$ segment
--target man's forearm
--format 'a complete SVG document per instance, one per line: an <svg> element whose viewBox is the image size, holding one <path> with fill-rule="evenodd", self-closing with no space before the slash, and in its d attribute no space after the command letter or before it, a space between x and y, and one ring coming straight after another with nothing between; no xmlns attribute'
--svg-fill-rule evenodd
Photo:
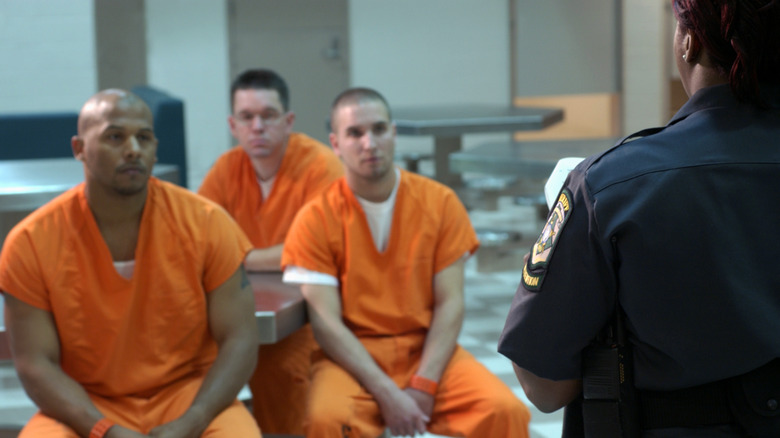
<svg viewBox="0 0 780 438"><path fill-rule="evenodd" d="M256 364L258 343L256 324L254 318L254 299L244 267L240 265L229 278L216 288L207 293L209 330L218 347L218 354L205 376L191 405L183 415L175 420L157 427L150 431L151 436L181 437L200 436L213 419L233 402L241 388L248 380Z"/></svg>
<svg viewBox="0 0 780 438"><path fill-rule="evenodd" d="M435 275L433 284L435 301L431 323L424 345L421 362L416 374L434 381L438 381L451 357L456 346L457 338L460 332L464 315L464 300L463 296L464 270L465 256L442 270Z"/></svg>
<svg viewBox="0 0 780 438"><path fill-rule="evenodd" d="M199 390L188 411L185 415L192 419L197 419L204 429L212 420L235 400L242 387L249 379L255 367L257 358L257 345L253 338L237 337L223 343L220 347L218 356L207 373Z"/></svg>
<svg viewBox="0 0 780 438"><path fill-rule="evenodd" d="M315 317L312 320L312 325L317 341L325 353L354 377L375 397L381 398L394 389L399 389L395 383L384 373L355 335L340 321L333 321L327 322Z"/></svg>
<svg viewBox="0 0 780 438"><path fill-rule="evenodd" d="M456 300L449 300L437 306L434 310L431 326L425 340L420 366L415 374L435 381L439 380L455 349L463 320L463 305Z"/></svg>
<svg viewBox="0 0 780 438"><path fill-rule="evenodd" d="M17 371L27 394L35 403L42 413L70 427L80 436L88 436L94 424L104 416L95 406L82 386L65 373L59 366L44 360L31 363L20 358L16 360Z"/></svg>

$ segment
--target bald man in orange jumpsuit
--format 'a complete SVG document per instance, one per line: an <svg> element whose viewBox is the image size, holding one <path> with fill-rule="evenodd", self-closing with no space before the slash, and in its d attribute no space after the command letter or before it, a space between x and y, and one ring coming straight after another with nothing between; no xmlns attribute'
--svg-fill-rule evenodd
<svg viewBox="0 0 780 438"><path fill-rule="evenodd" d="M284 80L271 70L247 70L237 77L231 86L233 113L228 119L231 132L240 144L221 156L206 176L198 192L224 207L235 219L250 239L254 249L248 254L245 265L249 270L278 271L284 239L296 213L309 200L319 194L343 173L341 162L329 147L303 134L291 132L295 116L288 108L289 94ZM249 384L253 397L252 404L254 416L263 432L279 434L302 434L312 352L316 346L310 326L307 325L275 344L261 346L258 353L258 364Z"/></svg>
<svg viewBox="0 0 780 438"><path fill-rule="evenodd" d="M242 262L251 245L230 216L220 207L180 187L150 177L158 148L150 110L137 96L123 90L105 90L88 99L79 116L78 135L72 138L73 155L84 164L85 182L69 190L27 217L10 232L0 257L0 287L6 299L7 325L16 369L28 394L40 409L22 431L20 437L89 438L168 437L260 437L260 433L248 410L235 398L254 367L258 339L253 315L254 303Z"/></svg>
<svg viewBox="0 0 780 438"><path fill-rule="evenodd" d="M529 411L501 381L456 343L463 319L463 266L465 258L476 250L479 245L465 209L451 189L429 179L393 167L395 130L386 100L374 90L359 88L345 91L335 101L331 115L331 144L345 165L345 176L300 211L287 237L282 260L285 281L301 284L313 330L321 348L314 362L305 430L308 438L375 437L387 426L393 435L417 435L428 431L441 435L475 437L528 437Z"/></svg>

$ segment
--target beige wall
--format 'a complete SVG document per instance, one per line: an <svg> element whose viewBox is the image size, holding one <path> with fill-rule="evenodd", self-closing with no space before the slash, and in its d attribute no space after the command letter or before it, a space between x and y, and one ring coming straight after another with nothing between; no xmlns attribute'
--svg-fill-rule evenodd
<svg viewBox="0 0 780 438"><path fill-rule="evenodd" d="M663 125L668 121L669 105L670 48L673 29L669 25L669 2L664 0L623 0L623 127L626 134L632 133L645 128Z"/></svg>
<svg viewBox="0 0 780 438"><path fill-rule="evenodd" d="M498 103L507 105L511 102L509 42L509 0L351 0L349 4L350 54L351 84L370 86L382 92L394 107L428 104L475 104ZM433 141L430 137L398 137L397 151L431 150ZM469 148L487 141L509 140L510 133L476 134L464 136L464 147Z"/></svg>
<svg viewBox="0 0 780 438"><path fill-rule="evenodd" d="M147 54L145 24L145 0L123 0L121 1L94 1L94 10L95 36L98 89L115 88L131 89L135 86L145 84L147 80Z"/></svg>
<svg viewBox="0 0 780 438"><path fill-rule="evenodd" d="M512 97L510 73L510 0L348 0L348 74L351 85L371 85L383 91L395 106L429 103L508 103ZM117 48L108 50L96 33L95 20L101 14L91 0L8 0L0 2L0 56L8 62L0 63L0 112L75 110L109 78L124 85L142 74L122 69L123 51ZM228 113L228 89L230 78L228 0L143 0L147 82L186 100L187 136L191 187L196 187L216 156L231 144L225 119ZM669 112L669 77L672 70L667 54L671 33L667 0L620 0L621 36L619 59L619 85L624 133L665 123ZM561 15L560 22L598 21L611 14L566 7L571 0L546 0L548 12ZM547 27L531 34L532 46L553 56L557 53L550 35L561 30ZM431 139L400 138L399 148L430 147ZM468 136L466 147L492 139L492 136ZM595 57L602 57L600 46L586 47ZM134 42L140 41L137 22L131 28ZM517 55L533 63L535 55ZM98 70L96 59L108 62ZM124 59L139 59L136 52ZM583 13L598 14L584 20ZM567 31L579 29L572 24ZM131 67L140 69L141 61ZM578 67L573 59L570 68ZM119 37L113 47L119 47Z"/></svg>
<svg viewBox="0 0 780 438"><path fill-rule="evenodd" d="M349 37L347 0L251 0L229 0L229 18L231 78L246 69L260 67L273 69L285 79L290 91L290 107L295 114L294 130L305 133L327 144L329 133L325 126L333 98L350 85L349 74Z"/></svg>
<svg viewBox="0 0 780 438"><path fill-rule="evenodd" d="M227 120L229 112L228 96L229 78L227 9L225 0L146 0L147 77L150 85L160 88L185 101L185 119L189 188L196 189L218 155L229 147Z"/></svg>
<svg viewBox="0 0 780 438"><path fill-rule="evenodd" d="M0 113L46 111L70 111L78 109L96 89L97 79L92 6L92 0L39 0L35 1L17 0L0 0L0 86Z"/></svg>

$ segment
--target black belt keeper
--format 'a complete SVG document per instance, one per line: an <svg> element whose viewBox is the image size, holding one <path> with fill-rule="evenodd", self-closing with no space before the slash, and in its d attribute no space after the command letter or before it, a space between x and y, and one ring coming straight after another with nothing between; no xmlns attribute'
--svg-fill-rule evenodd
<svg viewBox="0 0 780 438"><path fill-rule="evenodd" d="M639 390L639 415L642 429L653 429L660 428L712 426L731 423L735 420L729 408L727 385L725 381L719 381L695 387L672 391L657 391Z"/></svg>

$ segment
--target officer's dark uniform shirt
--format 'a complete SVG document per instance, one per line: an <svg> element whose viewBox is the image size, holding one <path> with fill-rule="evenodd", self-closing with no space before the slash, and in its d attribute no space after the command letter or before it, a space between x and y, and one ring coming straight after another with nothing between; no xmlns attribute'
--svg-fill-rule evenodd
<svg viewBox="0 0 780 438"><path fill-rule="evenodd" d="M499 343L499 352L538 376L555 380L581 378L581 353L614 314L616 296L626 315L629 337L634 353L636 387L643 389L666 390L684 388L742 374L780 356L780 87L762 87L771 109L766 112L735 101L727 85L701 89L681 109L666 127L643 133L649 135L622 143L603 153L586 159L570 174L540 238L533 247Z"/></svg>

